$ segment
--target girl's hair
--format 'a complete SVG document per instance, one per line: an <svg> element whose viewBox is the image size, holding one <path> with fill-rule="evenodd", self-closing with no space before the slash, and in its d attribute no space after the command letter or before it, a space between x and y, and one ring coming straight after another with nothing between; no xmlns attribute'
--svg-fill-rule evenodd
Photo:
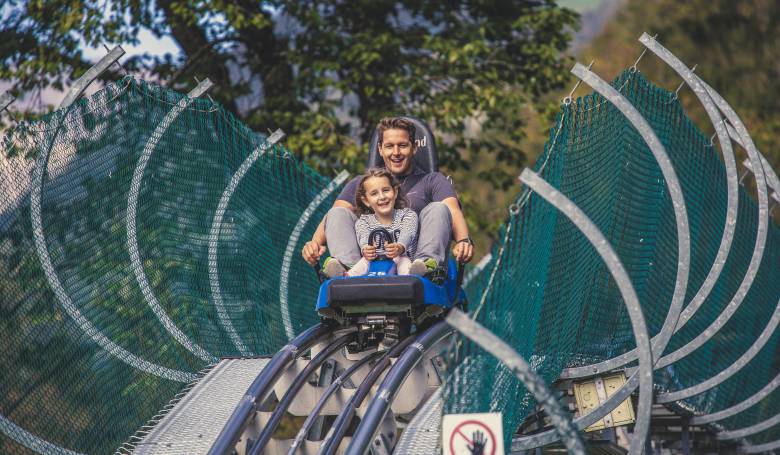
<svg viewBox="0 0 780 455"><path fill-rule="evenodd" d="M362 200L366 195L364 184L366 180L373 177L380 178L387 178L390 184L394 189L396 193L394 208L399 209L406 207L407 203L405 197L402 192L400 185L396 178L388 171L384 168L369 168L359 180L355 196L355 206L359 215L374 213L373 210L368 206Z"/></svg>

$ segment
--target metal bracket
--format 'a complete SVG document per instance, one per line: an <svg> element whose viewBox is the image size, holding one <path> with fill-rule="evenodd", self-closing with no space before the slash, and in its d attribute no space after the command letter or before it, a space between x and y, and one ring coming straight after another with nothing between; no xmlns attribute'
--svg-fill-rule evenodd
<svg viewBox="0 0 780 455"><path fill-rule="evenodd" d="M336 376L336 370L338 366L337 361L330 359L324 362L320 369L320 373L316 386L324 388L330 386L333 382ZM318 416L314 422L308 434L309 439L316 440L321 440L325 435L323 429L325 418L325 416Z"/></svg>
<svg viewBox="0 0 780 455"><path fill-rule="evenodd" d="M392 449L391 445L387 439L384 434L379 433L369 448L368 453L371 455L389 455L392 453Z"/></svg>
<svg viewBox="0 0 780 455"><path fill-rule="evenodd" d="M772 179L773 175L764 170L769 186L775 189L770 193L770 207L772 203L780 204L780 194L777 192L780 191L780 185ZM744 159L742 164L746 171L739 183L741 183L748 174L755 174L750 159ZM761 156L762 165L764 168L771 169L771 167L763 156Z"/></svg>
<svg viewBox="0 0 780 455"><path fill-rule="evenodd" d="M625 372L615 374L595 377L590 380L573 383L573 389L578 410L582 416L591 410L601 405L621 387L626 383ZM635 423L635 416L630 396L603 418L585 429L586 432L590 432Z"/></svg>

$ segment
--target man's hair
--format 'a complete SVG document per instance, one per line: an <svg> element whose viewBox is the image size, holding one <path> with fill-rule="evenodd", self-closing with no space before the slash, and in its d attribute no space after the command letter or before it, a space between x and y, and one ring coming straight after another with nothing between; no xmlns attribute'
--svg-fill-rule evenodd
<svg viewBox="0 0 780 455"><path fill-rule="evenodd" d="M372 209L364 203L362 199L367 196L364 186L365 181L370 178L375 177L381 178L386 177L396 192L396 199L394 205L394 209L400 209L407 206L407 202L402 192L399 182L389 171L384 168L375 168L368 169L360 179L357 186L355 197L355 204L356 210L360 215L373 213Z"/></svg>
<svg viewBox="0 0 780 455"><path fill-rule="evenodd" d="M377 127L378 129L378 141L381 146L383 139L383 135L386 130L394 129L398 129L407 131L413 149L415 146L415 141L416 129L413 123L410 121L401 117L386 117L381 119Z"/></svg>

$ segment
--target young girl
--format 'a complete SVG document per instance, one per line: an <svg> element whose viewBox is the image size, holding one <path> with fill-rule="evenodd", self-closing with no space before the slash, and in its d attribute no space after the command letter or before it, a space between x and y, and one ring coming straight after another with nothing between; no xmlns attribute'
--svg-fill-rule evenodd
<svg viewBox="0 0 780 455"><path fill-rule="evenodd" d="M363 257L347 272L348 276L364 275L368 272L369 261L375 260L380 253L394 261L399 275L408 274L417 241L418 219L417 214L406 206L399 184L391 173L383 168L372 168L365 173L358 184L355 203L359 217L355 224L356 235ZM370 244L376 239L368 239L372 230L384 227L393 237L392 243L380 244Z"/></svg>

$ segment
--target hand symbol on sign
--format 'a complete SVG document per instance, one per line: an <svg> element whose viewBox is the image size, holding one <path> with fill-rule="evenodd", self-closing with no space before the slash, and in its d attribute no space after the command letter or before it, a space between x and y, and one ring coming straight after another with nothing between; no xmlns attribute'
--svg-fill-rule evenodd
<svg viewBox="0 0 780 455"><path fill-rule="evenodd" d="M469 449L472 455L483 455L485 448L487 440L483 432L477 429L472 435L472 444L468 446Z"/></svg>

